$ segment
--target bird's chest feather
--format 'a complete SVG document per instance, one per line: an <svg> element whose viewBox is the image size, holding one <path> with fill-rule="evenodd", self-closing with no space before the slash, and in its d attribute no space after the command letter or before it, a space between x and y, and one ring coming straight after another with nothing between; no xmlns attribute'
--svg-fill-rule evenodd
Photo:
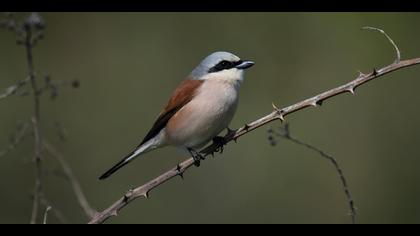
<svg viewBox="0 0 420 236"><path fill-rule="evenodd" d="M196 106L200 107L200 116L207 117L207 119L217 119L225 117L223 116L228 116L235 111L237 105L238 99L238 91L235 87L230 84L224 82L214 81L208 81L201 87L199 92L192 102L191 100L191 106L197 107Z"/></svg>
<svg viewBox="0 0 420 236"><path fill-rule="evenodd" d="M186 143L192 146L200 144L207 141L219 133L228 126L234 115L238 102L238 93L239 85L223 82L225 81L206 81L199 89L195 97L187 104L172 118L167 127L167 130L171 139L176 143L181 144Z"/></svg>

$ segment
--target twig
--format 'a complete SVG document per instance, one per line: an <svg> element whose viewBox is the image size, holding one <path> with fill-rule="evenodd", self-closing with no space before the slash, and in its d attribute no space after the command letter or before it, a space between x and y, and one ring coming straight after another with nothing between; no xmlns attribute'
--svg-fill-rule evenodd
<svg viewBox="0 0 420 236"><path fill-rule="evenodd" d="M25 137L26 136L29 125L26 121L22 126L23 127L18 128L18 130L16 136L14 136L9 145L6 149L0 151L0 158L1 158L13 150L16 149L17 145L18 145L22 142Z"/></svg>
<svg viewBox="0 0 420 236"><path fill-rule="evenodd" d="M19 81L15 84L5 89L6 90L2 93L0 93L0 100L1 100L8 97L16 94L18 90L28 82L29 82L30 78L29 76L28 78Z"/></svg>
<svg viewBox="0 0 420 236"><path fill-rule="evenodd" d="M64 215L50 202L43 196L40 199L40 203L46 207L51 206L51 210L52 212L55 216L59 222L64 223L68 223L68 221Z"/></svg>
<svg viewBox="0 0 420 236"><path fill-rule="evenodd" d="M353 198L352 197L344 174L337 160L332 156L326 153L322 150L314 146L299 140L291 136L289 128L289 124L286 124L282 127L280 127L280 132L275 132L275 134L293 142L299 145L305 146L307 148L319 153L321 156L329 160L334 166L339 177L345 194L349 205L350 212L350 216L353 224L357 223L356 222L356 214L357 214Z"/></svg>
<svg viewBox="0 0 420 236"><path fill-rule="evenodd" d="M354 90L360 85L394 71L410 66L420 64L420 58L408 59L410 60L399 61L384 67L378 70L374 69L371 73L365 74L361 73L355 80L312 97L282 109L279 109L273 104L274 111L267 115L244 126L233 132L230 132L224 137L227 143L240 137L256 129L273 121L278 120L283 121L285 116L308 107L315 107L322 104L322 102L337 95L348 92L354 95ZM102 223L111 217L117 215L117 213L129 203L137 198L142 197L147 198L150 191L174 177L179 175L180 177L189 168L194 164L193 158L189 158L171 169L143 185L127 192L124 196L107 208L93 217L89 223L94 224ZM204 156L211 154L220 149L220 145L213 143L199 152Z"/></svg>
<svg viewBox="0 0 420 236"><path fill-rule="evenodd" d="M39 203L40 199L41 185L40 174L38 174L38 170L36 176L35 181L35 185L34 190L33 201L31 217L30 224L36 224L38 213ZM36 162L37 166L39 162Z"/></svg>
<svg viewBox="0 0 420 236"><path fill-rule="evenodd" d="M44 214L43 220L43 224L47 224L47 221L48 213L51 209L51 206L47 206L45 211Z"/></svg>
<svg viewBox="0 0 420 236"><path fill-rule="evenodd" d="M384 35L386 36L386 37L393 46L395 48L397 56L395 63L399 63L401 59L401 56L400 51L397 46L392 39L392 38L381 29L373 27L367 26L363 27L362 28L362 29L367 30L374 30L378 31Z"/></svg>
<svg viewBox="0 0 420 236"><path fill-rule="evenodd" d="M44 145L45 151L49 153L52 157L56 159L59 163L64 172L64 173L71 184L79 204L84 211L88 218L92 218L96 213L96 211L91 207L86 198L78 181L69 165L66 161L64 157L49 143L48 143L45 139L43 143Z"/></svg>

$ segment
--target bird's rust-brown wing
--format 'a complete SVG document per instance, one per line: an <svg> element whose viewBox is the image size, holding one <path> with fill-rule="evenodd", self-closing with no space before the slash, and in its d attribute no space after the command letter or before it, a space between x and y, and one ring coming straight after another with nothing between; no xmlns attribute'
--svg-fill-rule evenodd
<svg viewBox="0 0 420 236"><path fill-rule="evenodd" d="M168 102L166 106L160 114L147 134L139 146L140 146L157 135L166 125L172 116L178 111L194 97L198 88L202 85L203 81L202 80L184 79L178 86L175 90Z"/></svg>

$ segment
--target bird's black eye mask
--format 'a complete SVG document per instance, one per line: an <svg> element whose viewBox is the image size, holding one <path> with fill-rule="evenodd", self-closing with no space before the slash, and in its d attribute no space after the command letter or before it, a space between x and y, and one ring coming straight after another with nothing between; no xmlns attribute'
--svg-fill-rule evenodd
<svg viewBox="0 0 420 236"><path fill-rule="evenodd" d="M211 73L233 68L241 64L244 61L240 60L233 62L225 60L223 60L208 70L208 73Z"/></svg>

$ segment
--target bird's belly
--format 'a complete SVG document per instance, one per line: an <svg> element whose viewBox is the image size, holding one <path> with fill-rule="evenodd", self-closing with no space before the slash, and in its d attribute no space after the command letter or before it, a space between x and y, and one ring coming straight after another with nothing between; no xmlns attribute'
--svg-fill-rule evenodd
<svg viewBox="0 0 420 236"><path fill-rule="evenodd" d="M166 133L169 143L174 144L172 145L192 148L200 148L226 128L227 128L233 117L237 106L237 93L232 93L229 91L230 96L226 96L226 91L220 91L212 94L211 97L206 94L196 97L173 116L166 126Z"/></svg>

